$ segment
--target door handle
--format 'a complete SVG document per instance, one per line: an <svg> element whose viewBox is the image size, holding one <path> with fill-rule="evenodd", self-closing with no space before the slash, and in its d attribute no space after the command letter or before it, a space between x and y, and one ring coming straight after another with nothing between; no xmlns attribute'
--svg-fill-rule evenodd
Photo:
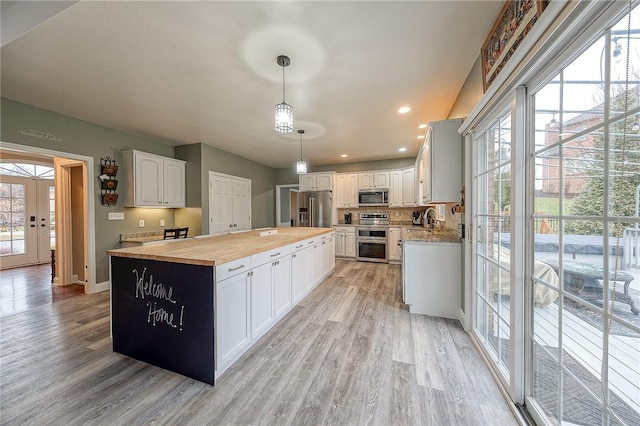
<svg viewBox="0 0 640 426"><path fill-rule="evenodd" d="M479 225L481 226L478 226L478 234L476 238L477 242L479 243L483 243L483 237L484 239L483 230L483 226Z"/></svg>

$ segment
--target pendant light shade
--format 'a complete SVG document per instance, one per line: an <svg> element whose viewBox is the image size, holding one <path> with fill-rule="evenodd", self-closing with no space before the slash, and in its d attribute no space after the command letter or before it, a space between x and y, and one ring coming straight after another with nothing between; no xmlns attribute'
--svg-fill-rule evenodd
<svg viewBox="0 0 640 426"><path fill-rule="evenodd" d="M277 63L282 67L283 79L283 101L275 106L275 129L277 133L288 134L293 131L293 107L285 102L285 89L284 68L290 65L290 58L283 55L277 56Z"/></svg>
<svg viewBox="0 0 640 426"><path fill-rule="evenodd" d="M303 130L297 130L300 135L300 159L296 164L296 168L297 174L306 174L307 172L307 166L306 161L303 160L302 151L302 143L303 135L305 131Z"/></svg>

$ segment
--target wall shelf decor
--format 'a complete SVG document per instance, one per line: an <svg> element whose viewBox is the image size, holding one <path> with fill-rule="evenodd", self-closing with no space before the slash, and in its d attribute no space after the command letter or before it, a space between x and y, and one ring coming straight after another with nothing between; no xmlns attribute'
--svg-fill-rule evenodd
<svg viewBox="0 0 640 426"><path fill-rule="evenodd" d="M101 173L98 177L101 183L101 204L104 206L116 206L118 199L118 195L116 192L118 182L115 178L117 174L118 168L113 159L109 157L103 157L101 160Z"/></svg>

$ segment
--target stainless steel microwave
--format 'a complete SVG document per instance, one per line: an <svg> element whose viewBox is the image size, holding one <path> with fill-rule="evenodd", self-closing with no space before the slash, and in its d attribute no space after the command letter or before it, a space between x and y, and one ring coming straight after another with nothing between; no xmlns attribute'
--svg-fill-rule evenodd
<svg viewBox="0 0 640 426"><path fill-rule="evenodd" d="M374 190L360 190L358 193L358 203L360 207L365 206L389 206L388 197L388 189L376 189Z"/></svg>

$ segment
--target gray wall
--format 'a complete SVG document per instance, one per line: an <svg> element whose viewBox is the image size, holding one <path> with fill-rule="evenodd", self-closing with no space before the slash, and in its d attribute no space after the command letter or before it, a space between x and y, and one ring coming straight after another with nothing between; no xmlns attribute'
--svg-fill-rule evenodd
<svg viewBox="0 0 640 426"><path fill-rule="evenodd" d="M449 114L447 119L460 118L467 117L480 101L484 94L482 79L481 57L478 56L459 93Z"/></svg>
<svg viewBox="0 0 640 426"><path fill-rule="evenodd" d="M201 207L202 215L202 233L208 233L208 218L209 214L208 197L208 175L209 171L250 179L251 183L252 228L275 226L275 172L272 168L211 146L203 144L182 145L175 148L176 158L183 159L194 165L191 170L187 172L187 207ZM195 164L199 164L199 170L196 170ZM201 194L197 200L197 192Z"/></svg>
<svg viewBox="0 0 640 426"><path fill-rule="evenodd" d="M122 157L120 150L135 149L173 158L173 147L162 141L129 134L73 118L2 98L1 102L0 141L66 153L77 154L94 158L94 169L91 173L96 179L99 174L100 159L107 156L115 159L117 165L122 165ZM106 250L120 247L119 238L120 233L137 232L141 230L137 227L139 219L145 219L146 225L143 230L159 230L159 220L164 219L167 227L174 224L174 209L146 209L124 208L121 203L114 207L105 207L100 204L99 187L96 182L94 198L95 217L96 275L96 282L108 281L108 258ZM48 140L18 133L18 129L35 130L52 134L63 139L60 141ZM125 212L125 221L107 221L108 212ZM124 189L119 186L117 191L121 194ZM123 173L119 170L118 177L122 177Z"/></svg>
<svg viewBox="0 0 640 426"><path fill-rule="evenodd" d="M347 163L343 163L326 165L310 166L308 172L335 171L340 173L365 171L374 170L398 169L415 165L416 157L405 157L407 158L361 162ZM276 184L280 185L293 184L298 184L299 179L294 167L275 169Z"/></svg>

